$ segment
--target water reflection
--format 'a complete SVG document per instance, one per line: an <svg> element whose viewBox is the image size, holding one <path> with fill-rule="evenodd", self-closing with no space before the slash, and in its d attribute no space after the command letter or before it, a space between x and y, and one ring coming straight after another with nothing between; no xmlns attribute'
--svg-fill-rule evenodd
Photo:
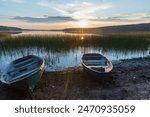
<svg viewBox="0 0 150 117"><path fill-rule="evenodd" d="M75 49L70 49L69 51L59 52L54 51L56 52L50 50L48 51L43 48L26 48L18 50L8 51L4 51L0 53L0 69L3 70L9 63L9 62L18 58L21 57L31 54L33 54L42 57L45 61L46 67L46 71L58 71L63 70L69 67L73 67L78 65L82 62L80 61L83 54L89 52L101 53L107 57L108 57L108 59L112 60L127 59L132 58L143 57L148 56L150 52L149 49L144 51L116 51L112 50L106 51L101 48L84 47L80 47Z"/></svg>
<svg viewBox="0 0 150 117"><path fill-rule="evenodd" d="M47 71L56 71L63 70L69 67L73 67L78 65L81 64L81 58L84 53L90 53L94 52L97 53L101 53L109 59L113 61L114 60L126 59L142 57L148 56L150 55L150 51L149 42L146 40L141 40L132 39L134 40L128 39L123 40L117 39L103 39L101 40L93 38L89 40L86 34L80 34L77 39L70 39L69 42L66 38L66 43L64 43L64 40L60 39L60 41L54 39L50 40L45 39L45 37L41 39L37 40L33 38L33 40L31 39L20 39L19 37L19 44L17 39L17 41L11 41L11 40L5 43L1 42L0 43L0 71L3 71L8 64L12 61L18 58L31 54L36 55L41 57L45 60L46 68ZM54 32L50 33L49 31L47 32L44 31L44 33L39 31L35 31L34 33L32 32L31 34L43 34L47 34L52 35L52 33L55 35L59 33ZM29 32L25 32L19 35L30 34ZM60 32L59 34L66 34L61 32ZM15 36L14 33L13 36ZM35 43L36 40L36 45Z"/></svg>
<svg viewBox="0 0 150 117"><path fill-rule="evenodd" d="M50 36L61 35L83 35L81 36L90 35L97 35L99 34L87 33L82 33L84 32L80 33L72 33L61 31L21 31L23 32L18 32L17 34L17 32L12 34L12 36L16 36L29 35L38 35L42 36L42 35L46 36Z"/></svg>
<svg viewBox="0 0 150 117"><path fill-rule="evenodd" d="M81 36L81 40L84 40L84 36Z"/></svg>

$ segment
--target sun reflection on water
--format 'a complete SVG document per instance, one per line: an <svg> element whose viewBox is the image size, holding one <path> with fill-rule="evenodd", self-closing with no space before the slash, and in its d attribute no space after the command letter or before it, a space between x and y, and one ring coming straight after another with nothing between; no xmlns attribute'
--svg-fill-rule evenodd
<svg viewBox="0 0 150 117"><path fill-rule="evenodd" d="M80 36L82 37L79 39L84 40L84 36Z"/></svg>

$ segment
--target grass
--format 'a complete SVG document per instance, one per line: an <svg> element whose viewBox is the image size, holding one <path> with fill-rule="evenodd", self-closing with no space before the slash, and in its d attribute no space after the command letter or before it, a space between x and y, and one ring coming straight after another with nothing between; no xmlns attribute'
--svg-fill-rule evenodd
<svg viewBox="0 0 150 117"><path fill-rule="evenodd" d="M148 49L148 48L150 44L150 34L133 33L123 34L119 33L121 34L104 34L103 36L85 35L83 40L82 38L81 40L82 35L57 35L53 36L43 35L25 35L12 37L10 36L4 39L1 39L0 42L0 51L7 50L13 50L24 48L35 48L33 47L39 48L43 48L47 50L60 51L65 51L76 48L81 47L86 47L101 48L105 50L116 50L125 51L129 50L133 51L138 50L143 50Z"/></svg>

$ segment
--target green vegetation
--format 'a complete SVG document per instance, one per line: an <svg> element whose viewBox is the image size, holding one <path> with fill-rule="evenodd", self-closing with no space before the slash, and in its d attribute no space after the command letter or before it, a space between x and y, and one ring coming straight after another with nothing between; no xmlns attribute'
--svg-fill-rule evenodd
<svg viewBox="0 0 150 117"><path fill-rule="evenodd" d="M133 33L123 34L119 33L121 34L104 34L103 36L89 35L58 35L54 36L32 35L25 35L12 37L8 37L0 40L0 51L14 50L25 48L35 48L33 47L39 48L43 48L47 50L56 51L65 51L76 48L81 47L86 47L101 48L105 50L111 50L124 51L131 50L129 51L143 50L148 49L148 48L150 44L150 36L149 32L148 34Z"/></svg>

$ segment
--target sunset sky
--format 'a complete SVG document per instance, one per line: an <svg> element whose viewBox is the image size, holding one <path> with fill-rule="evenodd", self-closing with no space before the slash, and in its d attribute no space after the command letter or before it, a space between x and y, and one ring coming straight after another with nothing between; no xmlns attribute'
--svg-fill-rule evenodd
<svg viewBox="0 0 150 117"><path fill-rule="evenodd" d="M0 0L0 25L10 26L14 26L23 28L38 29L60 29L74 27L97 27L113 25L144 23L150 22L150 0L31 0Z"/></svg>

